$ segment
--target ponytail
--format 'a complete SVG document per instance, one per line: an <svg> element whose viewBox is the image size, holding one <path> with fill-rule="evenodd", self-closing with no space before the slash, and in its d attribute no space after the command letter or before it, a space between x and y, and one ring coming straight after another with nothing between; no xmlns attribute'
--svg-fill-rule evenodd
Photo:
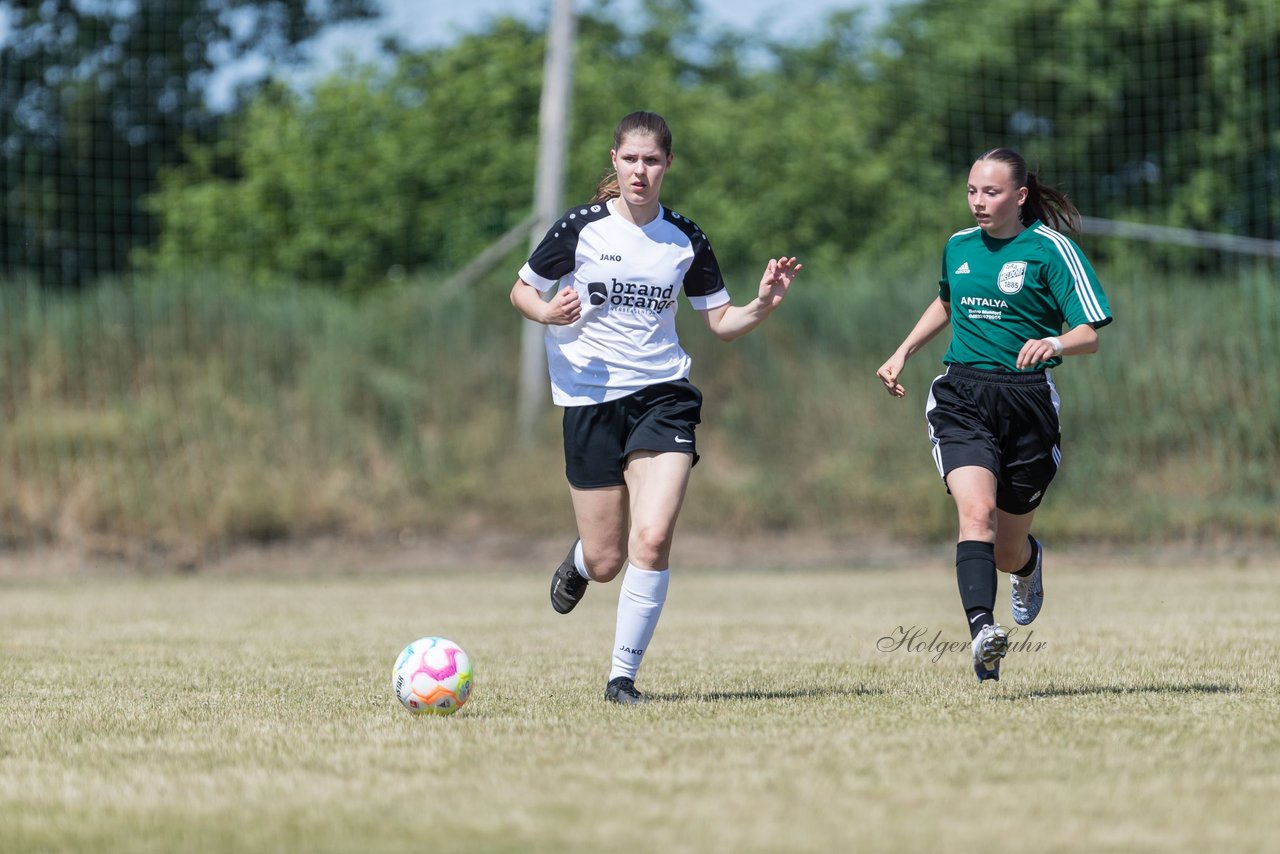
<svg viewBox="0 0 1280 854"><path fill-rule="evenodd" d="M621 194L618 176L616 170L611 170L604 175L598 184L594 196L591 200L592 204L603 202L613 199L618 198Z"/></svg>
<svg viewBox="0 0 1280 854"><path fill-rule="evenodd" d="M1080 214L1064 193L1050 186L1041 184L1035 172L1028 172L1026 182L1028 193L1021 215L1024 225L1039 219L1054 230L1078 232L1080 228Z"/></svg>

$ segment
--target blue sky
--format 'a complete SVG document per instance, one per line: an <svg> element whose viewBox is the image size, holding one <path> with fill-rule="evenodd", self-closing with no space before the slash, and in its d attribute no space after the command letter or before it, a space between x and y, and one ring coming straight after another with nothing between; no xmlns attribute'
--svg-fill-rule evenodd
<svg viewBox="0 0 1280 854"><path fill-rule="evenodd" d="M317 58L322 63L330 62L347 51L360 57L378 41L378 33L395 33L412 48L434 47L450 43L461 35L478 31L495 16L512 15L530 21L543 22L548 18L552 0L382 0L385 16L376 23L337 28L317 44ZM699 5L711 26L750 33L767 30L774 35L813 36L831 12L857 7L867 10L873 23L877 23L888 7L902 0L736 0L699 0ZM640 9L640 0L609 0L622 19ZM574 0L576 10L595 8L596 0Z"/></svg>
<svg viewBox="0 0 1280 854"><path fill-rule="evenodd" d="M481 27L485 21L497 15L511 14L532 20L545 20L550 0L424 0L384 0L390 18L398 21L397 27L400 31L425 40L423 44L445 44L461 32L472 32ZM873 15L882 13L894 0L732 0L700 0L699 4L705 14L714 24L748 32L766 28L776 33L801 35L812 32L833 11L859 6L870 11ZM621 15L629 14L639 7L639 0L612 0ZM588 7L588 0L576 0L575 7L582 10Z"/></svg>
<svg viewBox="0 0 1280 854"><path fill-rule="evenodd" d="M385 11L383 22L359 28L351 34L332 37L335 44L352 46L357 50L375 41L378 32L397 32L414 46L434 46L447 43L463 33L474 32L495 16L511 14L531 20L544 20L552 0L382 0ZM742 31L755 31L764 27L783 34L802 35L812 31L832 11L860 6L877 15L897 0L727 0L700 0L700 6L712 23ZM620 15L632 14L639 6L638 0L612 0ZM7 33L7 22L0 9L0 39ZM586 9L590 0L575 0L576 9Z"/></svg>

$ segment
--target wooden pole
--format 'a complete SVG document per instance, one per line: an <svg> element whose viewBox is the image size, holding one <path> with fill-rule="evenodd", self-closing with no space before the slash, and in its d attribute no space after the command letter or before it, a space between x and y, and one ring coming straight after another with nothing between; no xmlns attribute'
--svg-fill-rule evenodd
<svg viewBox="0 0 1280 854"><path fill-rule="evenodd" d="M573 48L576 24L572 0L554 0L544 63L544 77L539 119L539 146L534 198L535 223L532 230L531 248L540 241L557 217L563 213L563 191L572 78ZM517 425L521 443L531 444L537 422L544 409L549 392L543 341L544 326L524 318L522 325Z"/></svg>

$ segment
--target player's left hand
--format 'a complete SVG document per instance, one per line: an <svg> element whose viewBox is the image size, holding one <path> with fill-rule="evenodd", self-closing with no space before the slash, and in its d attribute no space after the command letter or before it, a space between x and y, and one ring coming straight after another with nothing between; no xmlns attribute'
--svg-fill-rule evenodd
<svg viewBox="0 0 1280 854"><path fill-rule="evenodd" d="M770 308L776 307L786 295L791 285L803 266L795 257L782 257L769 260L760 283L759 300Z"/></svg>

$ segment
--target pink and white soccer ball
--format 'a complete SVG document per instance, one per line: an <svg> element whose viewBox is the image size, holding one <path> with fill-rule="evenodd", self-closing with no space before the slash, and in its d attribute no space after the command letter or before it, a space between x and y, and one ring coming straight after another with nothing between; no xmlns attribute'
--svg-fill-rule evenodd
<svg viewBox="0 0 1280 854"><path fill-rule="evenodd" d="M428 636L414 641L404 648L396 660L392 675L392 684L399 701L413 714L451 715L464 705L470 697L473 684L473 669L469 658L463 649L455 643L442 637Z"/></svg>

